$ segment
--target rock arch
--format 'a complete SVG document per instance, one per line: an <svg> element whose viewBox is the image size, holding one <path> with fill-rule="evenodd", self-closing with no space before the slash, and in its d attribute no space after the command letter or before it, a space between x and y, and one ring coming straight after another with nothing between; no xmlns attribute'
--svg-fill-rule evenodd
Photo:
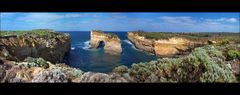
<svg viewBox="0 0 240 95"><path fill-rule="evenodd" d="M105 42L101 40L99 43L98 48L104 48L105 44Z"/></svg>
<svg viewBox="0 0 240 95"><path fill-rule="evenodd" d="M104 49L106 53L108 53L116 55L120 55L122 51L121 44L120 40L117 35L110 34L99 31L94 30L90 32L92 33L91 34L90 47L93 48L98 48L101 41L105 42L104 43Z"/></svg>

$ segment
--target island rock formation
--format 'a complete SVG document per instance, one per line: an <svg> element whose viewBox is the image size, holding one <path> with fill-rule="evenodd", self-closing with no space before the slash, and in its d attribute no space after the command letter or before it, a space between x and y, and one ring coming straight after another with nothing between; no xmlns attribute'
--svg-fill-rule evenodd
<svg viewBox="0 0 240 95"><path fill-rule="evenodd" d="M108 53L116 55L120 55L122 51L121 43L120 40L117 35L114 34L104 33L100 31L97 31L93 30L92 32L91 30L91 34L90 47L93 48L98 48L100 44L100 42L104 42L104 49L106 53Z"/></svg>
<svg viewBox="0 0 240 95"><path fill-rule="evenodd" d="M194 48L195 47L201 46L205 44L207 43L201 42L194 42L184 38L180 37L174 37L167 39L156 40L154 39L146 39L145 37L141 36L136 33L130 32L128 32L128 39L133 43L135 47L141 50L152 53L158 56L165 57L170 57L183 54L190 49Z"/></svg>
<svg viewBox="0 0 240 95"><path fill-rule="evenodd" d="M36 58L41 57L46 60L54 63L61 62L62 62L65 54L69 52L70 48L70 35L65 33L60 33L54 32L48 31L50 32L43 32L46 34L40 34L40 32L30 33L30 32L23 35L5 35L1 34L0 37L0 57L6 58L7 60L18 61L22 61L26 58L28 57L32 57ZM42 31L44 30L40 30L38 31Z"/></svg>

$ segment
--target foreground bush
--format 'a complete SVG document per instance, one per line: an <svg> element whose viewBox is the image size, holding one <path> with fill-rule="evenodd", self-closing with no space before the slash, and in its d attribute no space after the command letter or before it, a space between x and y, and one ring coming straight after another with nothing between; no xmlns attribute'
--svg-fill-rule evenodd
<svg viewBox="0 0 240 95"><path fill-rule="evenodd" d="M131 78L138 82L235 82L236 78L233 73L230 66L224 62L225 57L223 56L221 51L217 50L214 46L208 46L202 47L200 48L196 48L190 55L180 58L166 58L160 59L156 61L147 62L145 63L133 64L131 69L128 70L128 72L124 69L118 69L121 67L119 67L113 71L117 73L121 72L120 74L124 75L123 71L127 73L129 74ZM116 71L119 70L121 71Z"/></svg>
<svg viewBox="0 0 240 95"><path fill-rule="evenodd" d="M240 51L236 50L229 50L228 53L228 58L231 59L236 59L236 58L240 59Z"/></svg>
<svg viewBox="0 0 240 95"><path fill-rule="evenodd" d="M36 58L28 57L23 61L25 62L19 62L21 63L15 62L14 63L14 64L27 67L29 68L34 67L39 67L48 68L49 66L49 62L44 60L43 58Z"/></svg>

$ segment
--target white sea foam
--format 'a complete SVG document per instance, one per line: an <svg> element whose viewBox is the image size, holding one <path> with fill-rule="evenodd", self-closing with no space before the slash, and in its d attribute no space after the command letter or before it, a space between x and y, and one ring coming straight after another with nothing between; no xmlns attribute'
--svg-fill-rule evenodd
<svg viewBox="0 0 240 95"><path fill-rule="evenodd" d="M131 45L134 45L128 40L122 40L125 42Z"/></svg>
<svg viewBox="0 0 240 95"><path fill-rule="evenodd" d="M85 41L83 46L82 49L89 50L90 48L90 40L86 41Z"/></svg>
<svg viewBox="0 0 240 95"><path fill-rule="evenodd" d="M144 52L144 51L136 48L133 43L128 40L122 40L125 42L131 45L134 50L135 48L135 50ZM153 53L145 52L146 54L151 55L155 55Z"/></svg>
<svg viewBox="0 0 240 95"><path fill-rule="evenodd" d="M138 49L128 40L122 40L125 42L131 45L133 49L140 50Z"/></svg>
<svg viewBox="0 0 240 95"><path fill-rule="evenodd" d="M75 50L75 47L71 47L71 50Z"/></svg>

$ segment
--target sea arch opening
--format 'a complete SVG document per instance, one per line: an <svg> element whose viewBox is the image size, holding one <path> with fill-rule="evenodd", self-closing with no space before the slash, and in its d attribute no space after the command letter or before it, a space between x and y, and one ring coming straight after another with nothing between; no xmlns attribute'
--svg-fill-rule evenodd
<svg viewBox="0 0 240 95"><path fill-rule="evenodd" d="M105 44L105 43L102 39L101 41L99 41L97 49L98 48L104 48Z"/></svg>

